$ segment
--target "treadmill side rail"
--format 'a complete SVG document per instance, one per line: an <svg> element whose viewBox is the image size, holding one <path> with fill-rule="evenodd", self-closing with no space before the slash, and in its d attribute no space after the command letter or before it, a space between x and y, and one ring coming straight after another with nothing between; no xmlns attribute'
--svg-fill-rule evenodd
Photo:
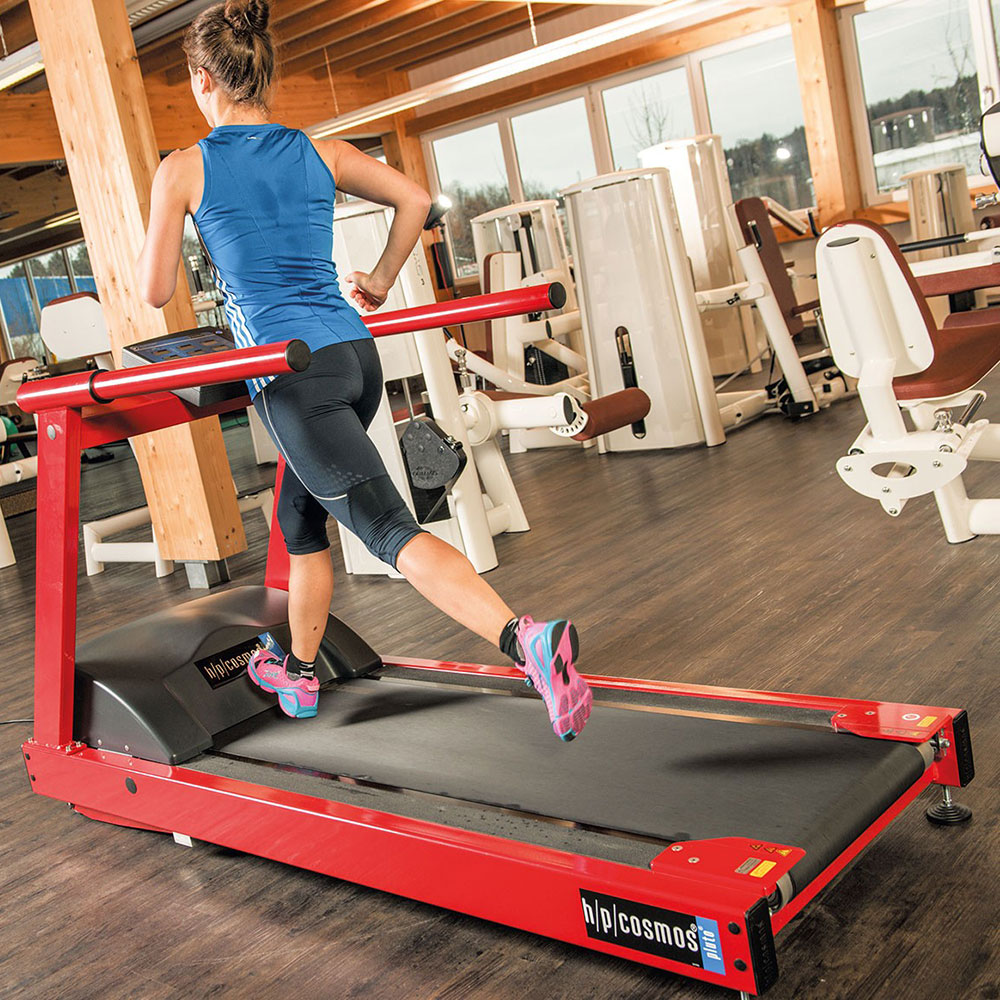
<svg viewBox="0 0 1000 1000"><path fill-rule="evenodd" d="M180 834L457 911L754 995L764 992L777 978L771 921L759 886L705 882L698 872L657 872L209 774L87 748L71 755L30 741L22 748L34 791L70 803L80 812L106 822ZM594 898L612 899L615 905L595 915ZM668 958L665 953L691 957Z"/></svg>

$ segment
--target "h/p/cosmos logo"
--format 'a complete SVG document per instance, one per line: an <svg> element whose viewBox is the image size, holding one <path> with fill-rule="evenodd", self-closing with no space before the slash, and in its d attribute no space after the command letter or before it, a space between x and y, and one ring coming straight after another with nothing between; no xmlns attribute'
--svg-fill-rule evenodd
<svg viewBox="0 0 1000 1000"><path fill-rule="evenodd" d="M589 937L651 954L725 975L725 968L717 922L707 918L685 914L594 892L580 890L583 919Z"/></svg>

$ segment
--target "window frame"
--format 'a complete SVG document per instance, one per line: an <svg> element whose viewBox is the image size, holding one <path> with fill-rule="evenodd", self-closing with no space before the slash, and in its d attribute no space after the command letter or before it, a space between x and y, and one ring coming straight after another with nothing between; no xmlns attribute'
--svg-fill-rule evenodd
<svg viewBox="0 0 1000 1000"><path fill-rule="evenodd" d="M905 200L905 186L886 191L879 191L874 161L874 154L854 19L859 14L906 4L911 0L862 0L858 3L837 8L838 29L843 57L853 135L864 204L873 207ZM1000 72L998 48L991 0L967 0L981 111L988 107L986 92L991 92L990 104L1000 100ZM977 177L967 175L971 186Z"/></svg>
<svg viewBox="0 0 1000 1000"><path fill-rule="evenodd" d="M423 133L420 138L432 196L436 198L441 194L438 166L433 147L435 141L491 124L498 125L511 204L525 201L519 162L513 136L512 119L522 114L582 97L585 102L597 173L602 174L613 172L614 164L609 131L604 110L603 91L683 67L686 71L688 92L696 135L711 133L711 120L701 64L704 60L777 39L791 37L791 25L778 25L682 55L659 61L513 105L500 111L489 112ZM451 249L450 231L446 230L446 238ZM991 0L969 0L988 4ZM472 283L470 278L458 280ZM806 213L808 206L799 212Z"/></svg>

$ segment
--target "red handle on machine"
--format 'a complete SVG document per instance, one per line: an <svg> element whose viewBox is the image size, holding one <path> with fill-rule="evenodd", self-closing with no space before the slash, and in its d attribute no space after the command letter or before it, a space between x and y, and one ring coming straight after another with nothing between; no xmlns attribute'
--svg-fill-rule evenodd
<svg viewBox="0 0 1000 1000"><path fill-rule="evenodd" d="M375 337L432 329L436 327L494 319L560 308L566 303L566 290L560 282L546 283L456 300L451 300L378 315L366 315L361 318Z"/></svg>
<svg viewBox="0 0 1000 1000"><path fill-rule="evenodd" d="M109 402L118 398L270 376L308 368L310 351L303 341L291 340L280 344L271 344L172 361L160 362L146 367L82 373L25 383L17 393L17 405L27 413L63 407L78 407ZM562 307L566 300L565 289L559 282L422 306L363 318L374 337L430 329L444 325L500 318Z"/></svg>
<svg viewBox="0 0 1000 1000"><path fill-rule="evenodd" d="M308 346L298 339L277 344L270 344L159 363L143 367L82 373L25 383L17 393L17 405L28 413L63 407L78 407L109 402L118 398L268 376L291 371L301 371L308 367L311 355Z"/></svg>

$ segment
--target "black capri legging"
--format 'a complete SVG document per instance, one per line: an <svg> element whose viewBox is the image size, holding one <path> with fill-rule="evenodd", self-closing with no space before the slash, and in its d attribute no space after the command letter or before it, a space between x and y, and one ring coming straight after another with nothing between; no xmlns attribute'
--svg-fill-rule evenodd
<svg viewBox="0 0 1000 1000"><path fill-rule="evenodd" d="M381 365L373 338L335 343L313 353L311 365L303 372L281 374L257 395L253 404L286 462L277 508L278 521L290 554L308 554L329 548L326 524L329 514L359 537L370 552L393 567L403 546L422 531L387 473L379 453L366 432L379 407L383 386Z"/></svg>

